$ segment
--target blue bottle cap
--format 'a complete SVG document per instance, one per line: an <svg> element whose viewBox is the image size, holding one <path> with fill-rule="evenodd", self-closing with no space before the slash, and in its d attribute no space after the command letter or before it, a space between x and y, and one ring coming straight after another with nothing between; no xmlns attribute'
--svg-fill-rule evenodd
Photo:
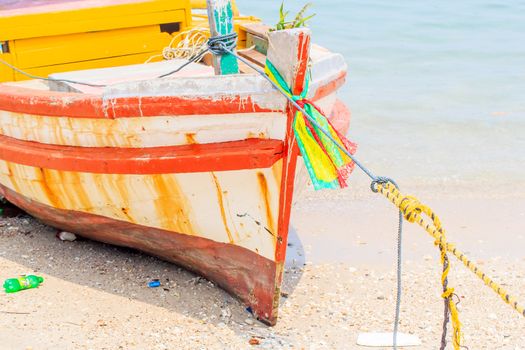
<svg viewBox="0 0 525 350"><path fill-rule="evenodd" d="M156 280L153 280L148 283L148 287L153 288L159 287L161 284L159 279L154 279Z"/></svg>

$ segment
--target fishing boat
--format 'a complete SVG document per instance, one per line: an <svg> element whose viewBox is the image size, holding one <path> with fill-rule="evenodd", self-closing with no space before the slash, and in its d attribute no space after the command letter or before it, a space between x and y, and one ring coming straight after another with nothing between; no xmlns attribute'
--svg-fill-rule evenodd
<svg viewBox="0 0 525 350"><path fill-rule="evenodd" d="M27 79L27 73L2 68L4 82L0 84L0 196L47 224L94 240L137 249L175 263L209 279L240 299L262 322L272 325L276 323L294 192L302 166L293 130L295 107L262 76L240 65L238 74L218 74L215 59L192 62L184 59L129 65L129 57L115 56L109 60L98 58L55 65L56 71L41 58L40 64L21 67L33 74L49 74L50 80ZM269 60L296 96L307 90L306 98L331 115L333 125L343 134L348 127L348 109L337 100L337 91L344 83L347 68L341 56L310 43L310 31L305 28L266 32L257 23L244 29L261 47L241 53L251 64L262 66ZM42 45L47 42L72 47L80 43L68 41L93 34L91 24L98 27L106 13L97 1L49 1L41 8L28 0L16 2L30 4L36 20L44 13L50 18L75 18L74 28L85 33L46 32L46 36L31 39ZM21 63L22 54L15 59L12 53L28 43L29 30L10 31L11 38L0 37L4 49L0 58L14 66ZM140 14L134 7L173 5L171 1L123 1L116 1L123 16ZM20 6L0 10L0 36L9 20L21 15ZM191 16L183 12L181 19L191 26ZM158 78L182 65L186 67L179 72ZM132 53L142 60L153 53ZM147 25L160 27L166 18L161 16L160 23ZM64 34L64 42L50 37ZM136 45L129 37L123 45ZM116 22L125 20L114 16Z"/></svg>

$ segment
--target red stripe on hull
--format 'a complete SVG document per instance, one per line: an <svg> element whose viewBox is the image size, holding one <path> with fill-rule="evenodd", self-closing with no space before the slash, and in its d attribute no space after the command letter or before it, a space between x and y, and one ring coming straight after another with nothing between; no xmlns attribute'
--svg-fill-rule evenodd
<svg viewBox="0 0 525 350"><path fill-rule="evenodd" d="M63 117L86 118L99 118L110 119L130 117L142 117L180 115L197 115L220 114L275 112L279 110L260 107L250 96L227 95L214 98L166 96L150 97L137 97L117 98L104 101L101 96L95 95L47 91L0 85L0 110L28 114ZM346 74L344 71L338 78L318 88L312 100L317 100L336 91L345 81Z"/></svg>
<svg viewBox="0 0 525 350"><path fill-rule="evenodd" d="M109 118L110 116L105 115L102 100L99 96L86 94L68 93L62 93L1 85L0 88L0 110L37 115L62 116L66 116L82 118L88 118L92 117L99 118Z"/></svg>
<svg viewBox="0 0 525 350"><path fill-rule="evenodd" d="M153 116L188 115L227 114L244 113L273 112L279 111L261 107L256 104L251 97L236 96L232 94L227 96L221 96L213 99L207 98L188 98L171 96L169 97L133 97L115 99L111 104L112 114L114 118L121 118L142 116L146 117Z"/></svg>
<svg viewBox="0 0 525 350"><path fill-rule="evenodd" d="M104 101L101 96L87 94L69 93L46 91L7 86L0 86L0 109L13 112L38 115L83 118L103 118L110 119L126 117L141 117L179 115L199 115L268 112L277 111L261 107L248 96L231 95L219 96L215 98L166 96L150 97L132 97L111 99Z"/></svg>
<svg viewBox="0 0 525 350"><path fill-rule="evenodd" d="M0 184L0 194L12 203L51 226L72 232L88 238L116 245L134 248L180 265L201 275L214 282L249 306L260 320L270 325L275 325L277 318L278 299L274 300L276 296L276 263L244 248L230 244L220 243L202 238L129 223L87 213L57 209L31 200L5 187Z"/></svg>
<svg viewBox="0 0 525 350"><path fill-rule="evenodd" d="M276 244L275 256L276 266L276 285L281 286L284 272L284 265L286 254L290 220L292 199L293 197L296 167L299 150L295 137L293 123L297 109L290 103L287 104L287 122L286 137L284 147L281 188L280 189L278 226L278 238ZM303 32L297 37L297 62L294 68L294 75L290 85L293 95L300 95L305 87L305 79L307 72L310 48L310 35Z"/></svg>
<svg viewBox="0 0 525 350"><path fill-rule="evenodd" d="M311 100L315 102L316 101L333 93L339 89L345 82L347 73L346 72L342 72L337 78L324 85L320 86L316 91L314 96Z"/></svg>
<svg viewBox="0 0 525 350"><path fill-rule="evenodd" d="M18 164L42 168L66 171L111 174L155 174L201 172L264 168L270 167L277 161L282 158L283 148L283 142L278 140L246 139L248 140L206 144L196 144L166 147L144 148L99 148L52 145L20 140L0 135L0 159Z"/></svg>

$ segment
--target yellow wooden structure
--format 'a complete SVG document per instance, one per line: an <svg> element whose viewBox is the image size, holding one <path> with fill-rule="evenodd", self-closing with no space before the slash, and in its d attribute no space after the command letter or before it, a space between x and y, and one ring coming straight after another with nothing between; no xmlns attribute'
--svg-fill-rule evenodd
<svg viewBox="0 0 525 350"><path fill-rule="evenodd" d="M32 74L43 76L59 72L142 63L153 55L161 53L163 48L169 44L173 36L194 26L208 26L202 14L192 17L192 8L200 8L206 1L184 0L48 0L43 6L42 1L30 0L19 0L6 6L0 6L0 59ZM0 65L0 82L27 79L24 75L15 72L4 65ZM235 30L239 31L239 23L259 21L254 17L237 17ZM245 33L239 33L241 48L245 38Z"/></svg>

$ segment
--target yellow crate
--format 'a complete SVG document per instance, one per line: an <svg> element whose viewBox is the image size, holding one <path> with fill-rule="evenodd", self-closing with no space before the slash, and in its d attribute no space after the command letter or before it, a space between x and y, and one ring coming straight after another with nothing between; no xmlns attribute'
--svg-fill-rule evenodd
<svg viewBox="0 0 525 350"><path fill-rule="evenodd" d="M76 69L98 68L118 65L142 63L152 55L162 52L163 47L168 45L173 35L191 26L191 11L190 0L115 0L111 2L96 0L71 1L65 0L48 0L45 6L32 6L32 0L24 0L25 7L14 9L0 9L0 44L6 43L7 53L0 53L0 58L33 74L44 75ZM27 79L23 75L15 74L4 66L0 66L0 81Z"/></svg>

